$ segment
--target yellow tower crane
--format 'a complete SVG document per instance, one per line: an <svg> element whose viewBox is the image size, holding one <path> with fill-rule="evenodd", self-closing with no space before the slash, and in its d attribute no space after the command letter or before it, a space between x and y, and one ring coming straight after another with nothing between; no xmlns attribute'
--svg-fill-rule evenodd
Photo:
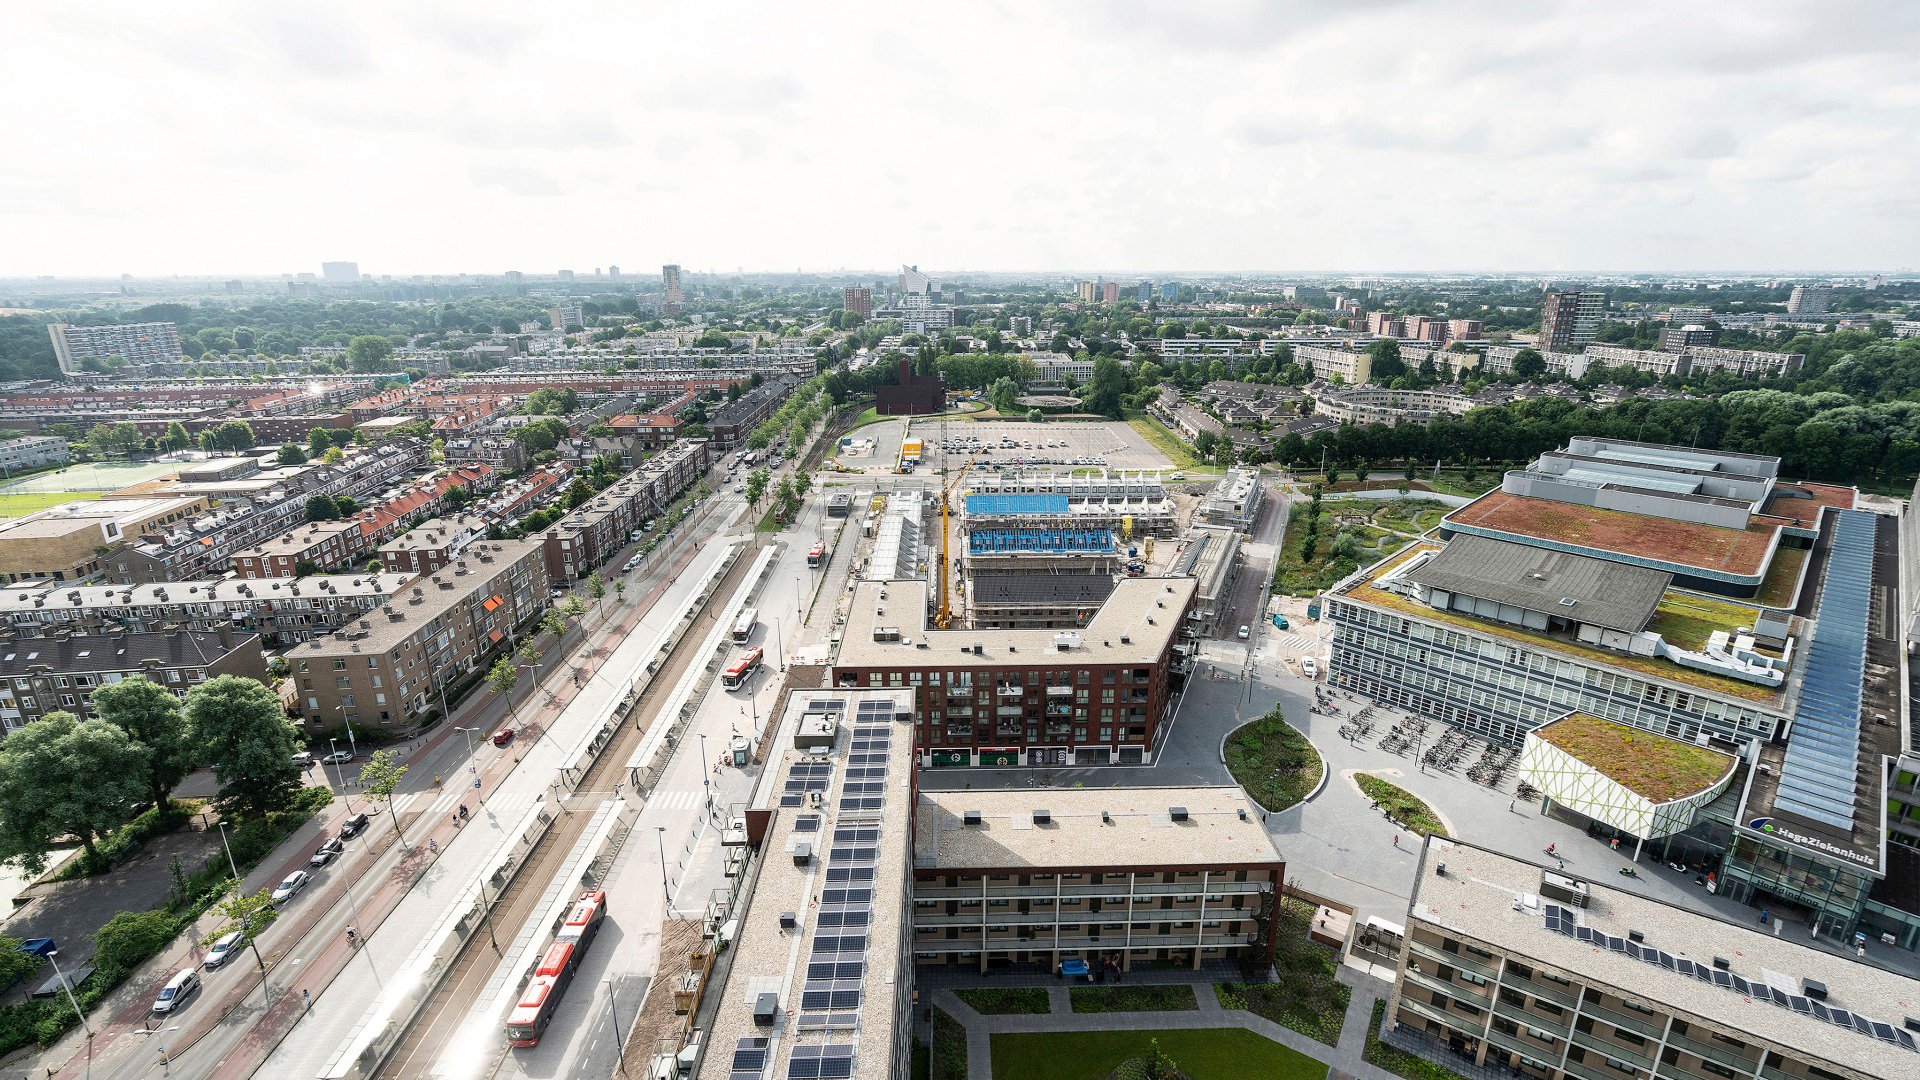
<svg viewBox="0 0 1920 1080"><path fill-rule="evenodd" d="M969 458L956 475L950 480L942 483L940 497L940 548L937 578L939 601L933 624L939 629L949 629L953 621L952 613L950 576L951 558L949 548L950 518L950 495L981 455L982 451Z"/></svg>

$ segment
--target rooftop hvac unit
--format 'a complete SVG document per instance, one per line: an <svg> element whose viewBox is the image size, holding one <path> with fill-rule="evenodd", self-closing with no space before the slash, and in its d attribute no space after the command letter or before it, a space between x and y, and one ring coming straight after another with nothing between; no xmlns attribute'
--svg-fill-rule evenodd
<svg viewBox="0 0 1920 1080"><path fill-rule="evenodd" d="M802 841L796 843L793 849L793 862L795 866L807 866L811 859L812 851L810 842Z"/></svg>
<svg viewBox="0 0 1920 1080"><path fill-rule="evenodd" d="M982 824L982 813L978 810L967 810L963 812L963 824L967 826L978 826Z"/></svg>
<svg viewBox="0 0 1920 1080"><path fill-rule="evenodd" d="M1189 816L1187 808L1183 806L1171 806L1169 809L1169 816L1171 821L1179 822L1188 820Z"/></svg>
<svg viewBox="0 0 1920 1080"><path fill-rule="evenodd" d="M1051 815L1049 810L1045 809L1037 809L1032 812L1032 820L1035 825L1045 825L1051 823Z"/></svg>
<svg viewBox="0 0 1920 1080"><path fill-rule="evenodd" d="M1588 883L1555 873L1543 871L1541 894L1547 898L1580 907L1586 907L1590 899Z"/></svg>

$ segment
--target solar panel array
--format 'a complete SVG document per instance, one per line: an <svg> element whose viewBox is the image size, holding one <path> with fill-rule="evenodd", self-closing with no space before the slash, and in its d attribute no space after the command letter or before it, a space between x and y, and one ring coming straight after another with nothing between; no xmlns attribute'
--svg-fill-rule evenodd
<svg viewBox="0 0 1920 1080"><path fill-rule="evenodd" d="M1580 924L1572 910L1555 905L1544 905L1546 928L1599 948L1625 956L1802 1015L1806 1015L1920 1054L1920 1046L1911 1032L1802 995L1788 992L1767 982L1748 979L1725 968L1698 962L1625 937L1614 935Z"/></svg>
<svg viewBox="0 0 1920 1080"><path fill-rule="evenodd" d="M1008 552L1112 552L1114 535L1108 530L1084 529L987 529L970 532L968 539L970 553L977 554Z"/></svg>
<svg viewBox="0 0 1920 1080"><path fill-rule="evenodd" d="M800 994L797 1024L800 1034L857 1030L863 1001L873 917L873 891L884 838L881 823L893 730L894 705L887 701L861 701L849 721L849 742L844 776L826 840L822 889ZM852 1075L854 1048L852 1043L808 1043L795 1046L786 1073L789 1080L834 1080Z"/></svg>
<svg viewBox="0 0 1920 1080"><path fill-rule="evenodd" d="M1059 493L1016 493L1012 494L970 494L965 497L965 512L971 516L994 516L1024 514L1041 514L1064 515L1071 512L1068 495Z"/></svg>
<svg viewBox="0 0 1920 1080"><path fill-rule="evenodd" d="M1850 833L1854 823L1862 696L1874 560L1875 515L1861 510L1840 510L1837 519L1820 594L1818 614L1806 653L1802 686L1773 808Z"/></svg>

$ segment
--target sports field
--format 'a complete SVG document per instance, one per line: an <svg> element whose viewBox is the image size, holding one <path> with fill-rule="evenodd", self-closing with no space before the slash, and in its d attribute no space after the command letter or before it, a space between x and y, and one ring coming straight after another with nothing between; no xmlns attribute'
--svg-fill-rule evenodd
<svg viewBox="0 0 1920 1080"><path fill-rule="evenodd" d="M71 502L90 501L98 498L101 492L24 492L2 491L0 495L0 519L24 516L51 507Z"/></svg>
<svg viewBox="0 0 1920 1080"><path fill-rule="evenodd" d="M59 470L35 475L0 489L0 494L80 492L103 492L170 475L195 462L184 459L131 462L95 462L75 464Z"/></svg>

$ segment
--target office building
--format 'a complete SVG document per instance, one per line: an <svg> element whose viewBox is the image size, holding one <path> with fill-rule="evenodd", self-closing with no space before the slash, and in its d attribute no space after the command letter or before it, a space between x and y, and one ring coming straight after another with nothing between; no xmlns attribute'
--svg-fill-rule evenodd
<svg viewBox="0 0 1920 1080"><path fill-rule="evenodd" d="M98 715L91 703L92 690L139 675L179 696L211 678L230 674L268 682L269 675L259 636L222 626L217 632L191 631L26 638L0 640L0 724L9 733L54 711L65 711L83 719Z"/></svg>
<svg viewBox="0 0 1920 1080"><path fill-rule="evenodd" d="M872 288L868 287L857 287L849 286L844 289L843 307L846 311L858 314L864 318L871 317L873 310Z"/></svg>
<svg viewBox="0 0 1920 1080"><path fill-rule="evenodd" d="M357 263L348 261L322 262L322 280L331 283L356 283L362 279Z"/></svg>
<svg viewBox="0 0 1920 1080"><path fill-rule="evenodd" d="M306 729L317 731L350 725L364 729L413 726L434 713L445 715L444 689L483 668L492 654L509 650L517 628L538 617L546 608L549 583L540 539L477 542L452 564L409 583L382 607L329 633L298 644L285 653L291 675L282 691Z"/></svg>
<svg viewBox="0 0 1920 1080"><path fill-rule="evenodd" d="M1387 1041L1450 1065L1455 1057L1536 1080L1724 1080L1748 1076L1787 1080L1877 1080L1920 1073L1920 1021L1912 1018L1920 982L1780 935L1757 922L1736 924L1659 902L1627 889L1575 878L1478 847L1436 838L1426 842L1406 919L1407 939L1382 1024Z"/></svg>
<svg viewBox="0 0 1920 1080"><path fill-rule="evenodd" d="M78 326L60 323L49 324L48 329L60 371L65 374L120 372L131 368L130 374L153 368L157 374L175 373L184 361L177 326L170 322L91 326Z"/></svg>
<svg viewBox="0 0 1920 1080"><path fill-rule="evenodd" d="M1537 348L1542 351L1576 352L1593 342L1605 313L1605 295L1596 291L1548 291L1544 297L1541 327Z"/></svg>
<svg viewBox="0 0 1920 1080"><path fill-rule="evenodd" d="M1111 963L1124 972L1138 965L1199 967L1204 963L1238 960L1257 970L1271 965L1275 945L1273 909L1286 866L1262 823L1263 813L1239 787L1101 788L920 791L914 810L912 949L917 963L987 970L1031 963L1052 974L1077 961L1094 970Z"/></svg>
<svg viewBox="0 0 1920 1080"><path fill-rule="evenodd" d="M908 1078L915 979L908 941L913 856L912 743L910 692L798 690L791 695L752 801L722 840L734 850L753 850L757 868L737 871L738 896L712 912L703 949L713 955L725 920L734 923L725 983L709 991L719 997L691 1075L697 1080L740 1080L744 1077Z"/></svg>
<svg viewBox="0 0 1920 1080"><path fill-rule="evenodd" d="M14 474L57 465L64 465L70 461L70 445L68 439L52 436L35 436L29 435L0 442L0 476L10 477Z"/></svg>
<svg viewBox="0 0 1920 1080"><path fill-rule="evenodd" d="M667 311L677 311L683 306L685 297L682 282L682 270L678 264L667 264L662 267L663 305Z"/></svg>
<svg viewBox="0 0 1920 1080"><path fill-rule="evenodd" d="M918 696L916 712L921 763L934 766L1141 763L1151 758L1158 733L1191 666L1192 640L1188 619L1195 588L1192 578L1140 578L1123 580L1081 631L936 629L930 625L930 588L925 580L856 583L844 633L833 656L833 685L839 688L912 688Z"/></svg>
<svg viewBox="0 0 1920 1080"><path fill-rule="evenodd" d="M561 304L548 309L551 328L556 331L564 331L585 325L585 318L581 307L576 304Z"/></svg>
<svg viewBox="0 0 1920 1080"><path fill-rule="evenodd" d="M1787 314L1792 315L1813 315L1826 313L1829 308L1832 290L1830 285L1797 285L1792 288L1787 304Z"/></svg>
<svg viewBox="0 0 1920 1080"><path fill-rule="evenodd" d="M899 289L905 296L915 296L930 297L938 294L940 288L932 282L930 276L919 271L916 266L903 265L898 278Z"/></svg>

